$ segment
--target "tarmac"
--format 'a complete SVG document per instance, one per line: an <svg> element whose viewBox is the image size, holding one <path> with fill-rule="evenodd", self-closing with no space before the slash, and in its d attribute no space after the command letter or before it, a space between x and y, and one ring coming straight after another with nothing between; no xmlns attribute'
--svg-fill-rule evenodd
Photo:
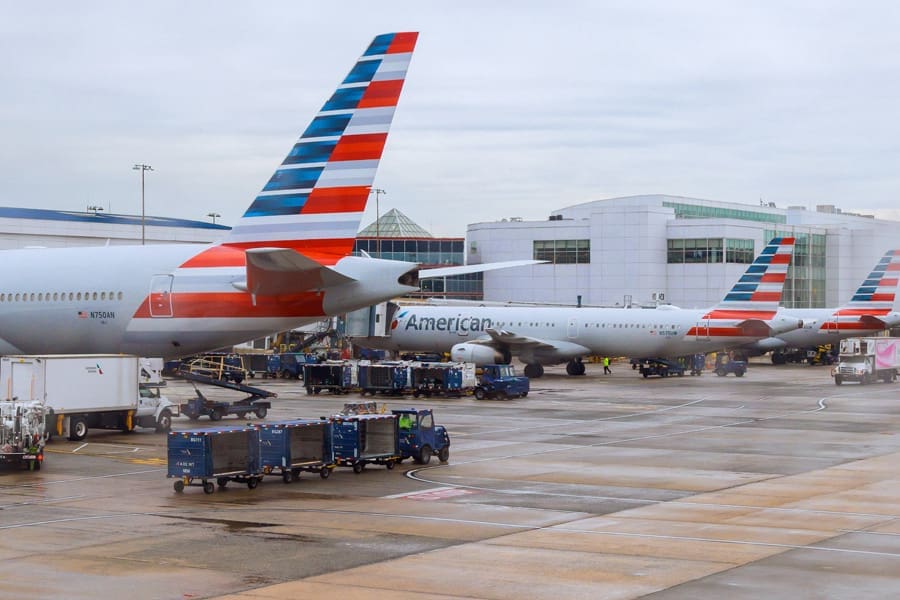
<svg viewBox="0 0 900 600"><path fill-rule="evenodd" d="M900 597L900 384L834 385L828 367L753 363L745 376L642 378L625 363L612 364L613 375L602 375L602 365L589 364L586 377L567 377L563 367L549 368L526 398L511 400L376 398L388 408L431 407L453 439L449 464L369 466L360 475L339 467L327 481L311 473L288 485L275 475L254 489L232 483L210 495L193 486L178 494L166 474L166 436L146 429L127 434L92 430L83 443L54 438L41 472L0 470L0 598L261 599L509 599L883 598ZM254 379L253 383L279 393L266 420L332 415L359 395L307 395L300 381ZM165 393L172 399L193 396L191 385L172 380ZM208 398L234 400L243 395L214 388L202 388ZM176 431L210 423L175 419Z"/></svg>

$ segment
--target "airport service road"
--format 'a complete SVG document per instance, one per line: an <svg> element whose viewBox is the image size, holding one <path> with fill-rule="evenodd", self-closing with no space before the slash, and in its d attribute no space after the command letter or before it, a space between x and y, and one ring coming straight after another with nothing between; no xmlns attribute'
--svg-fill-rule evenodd
<svg viewBox="0 0 900 600"><path fill-rule="evenodd" d="M129 435L93 431L84 443L53 440L44 471L0 473L0 597L55 598L323 598L678 598L887 598L900 596L900 384L834 386L825 367L759 365L741 379L713 376L643 380L626 365L614 365L612 377L593 364L584 378L569 378L559 367L535 382L527 399L501 402L469 399L390 401L389 406L431 406L453 437L449 465L369 467L359 476L340 468L327 481L308 474L288 486L273 476L254 490L234 484L209 496L196 487L177 495L165 475L165 436L145 430ZM327 415L359 396L308 396L296 382L254 380L280 394L268 419ZM190 386L173 382L169 397L192 396ZM204 390L209 398L240 398L226 390ZM176 429L192 426L186 419L177 419Z"/></svg>

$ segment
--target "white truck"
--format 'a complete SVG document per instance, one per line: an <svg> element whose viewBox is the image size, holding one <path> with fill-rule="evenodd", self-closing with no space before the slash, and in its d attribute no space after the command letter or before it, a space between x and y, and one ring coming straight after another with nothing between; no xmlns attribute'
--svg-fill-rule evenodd
<svg viewBox="0 0 900 600"><path fill-rule="evenodd" d="M46 355L42 356L7 356L0 358L0 391L6 399L22 401L39 401L45 405L47 416L47 432L52 435L66 435L71 440L83 440L90 428L117 429L128 432L136 426L153 427L158 431L166 431L170 429L173 416L180 414L180 407L159 394L158 386L142 385L140 360L137 356L115 355Z"/></svg>
<svg viewBox="0 0 900 600"><path fill-rule="evenodd" d="M882 337L868 337L864 338L848 338L840 341L839 363L834 367L832 372L835 384L840 386L843 382L852 381L857 381L862 384L872 383L880 379L886 382L895 381L900 370L900 338Z"/></svg>

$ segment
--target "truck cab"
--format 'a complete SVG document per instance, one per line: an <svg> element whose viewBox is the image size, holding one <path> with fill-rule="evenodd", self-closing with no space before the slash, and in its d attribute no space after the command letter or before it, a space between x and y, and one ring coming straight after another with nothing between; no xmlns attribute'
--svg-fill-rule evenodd
<svg viewBox="0 0 900 600"><path fill-rule="evenodd" d="M159 386L140 384L138 403L135 415L137 425L147 428L153 428L158 432L168 432L171 428L173 416L180 416L180 406L168 400L165 396L161 395Z"/></svg>
<svg viewBox="0 0 900 600"><path fill-rule="evenodd" d="M449 457L450 437L445 427L434 424L433 410L429 409L410 409L391 410L398 417L399 440L401 459L412 457L417 464L428 464L432 456L437 456L442 463L448 462Z"/></svg>
<svg viewBox="0 0 900 600"><path fill-rule="evenodd" d="M528 377L516 376L514 366L505 364L488 364L481 367L481 376L474 392L477 399L492 398L502 399L520 397L526 397L530 390L530 383Z"/></svg>

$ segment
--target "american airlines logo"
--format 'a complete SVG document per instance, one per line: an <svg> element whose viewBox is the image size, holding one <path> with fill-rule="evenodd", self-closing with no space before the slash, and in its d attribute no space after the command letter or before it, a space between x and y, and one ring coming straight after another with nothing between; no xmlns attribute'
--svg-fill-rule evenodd
<svg viewBox="0 0 900 600"><path fill-rule="evenodd" d="M482 332L489 328L493 327L493 321L489 318L481 318L469 316L464 316L460 314L454 317L418 317L414 314L411 314L403 327L404 331L433 331L452 332L464 334L471 332ZM402 319L404 315L400 314L399 318Z"/></svg>

